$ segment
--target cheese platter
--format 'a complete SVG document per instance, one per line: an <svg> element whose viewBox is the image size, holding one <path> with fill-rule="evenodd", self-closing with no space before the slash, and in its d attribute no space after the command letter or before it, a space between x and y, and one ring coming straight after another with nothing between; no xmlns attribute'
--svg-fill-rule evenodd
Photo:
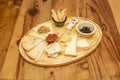
<svg viewBox="0 0 120 80"><path fill-rule="evenodd" d="M46 67L53 66L59 66L68 64L79 60L83 58L84 58L90 54L96 49L100 42L102 38L102 32L100 26L94 22L88 19L81 17L68 17L66 21L62 27L58 27L54 24L52 20L42 23L34 27L24 35L20 42L19 47L19 49L20 53L25 60L32 64L34 64L38 66L42 66ZM86 21L90 22L95 25L96 29L95 27L96 30L92 36L88 37L81 36L76 29L76 27L80 22L84 22L82 21ZM73 19L74 22L74 19L77 19L77 21L70 29L70 26L68 26Z"/></svg>

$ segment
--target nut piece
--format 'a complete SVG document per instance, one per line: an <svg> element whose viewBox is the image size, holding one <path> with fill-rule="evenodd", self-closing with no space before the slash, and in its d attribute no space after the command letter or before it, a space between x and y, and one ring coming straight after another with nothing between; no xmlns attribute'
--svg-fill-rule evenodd
<svg viewBox="0 0 120 80"><path fill-rule="evenodd" d="M49 27L43 26L38 29L38 33L46 33L50 31Z"/></svg>

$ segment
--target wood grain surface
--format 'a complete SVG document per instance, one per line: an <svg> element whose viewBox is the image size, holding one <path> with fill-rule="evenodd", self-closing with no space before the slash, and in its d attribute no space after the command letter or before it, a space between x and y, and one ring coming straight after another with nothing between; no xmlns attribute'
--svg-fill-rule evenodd
<svg viewBox="0 0 120 80"><path fill-rule="evenodd" d="M0 0L0 80L120 80L120 27L120 18L119 12L120 14L120 9L119 0ZM67 12L69 17L84 17L90 19L94 21L101 27L103 34L103 36L101 42L97 48L92 54L85 58L76 62L64 66L54 67L41 67L35 66L31 64L26 61L19 55L19 51L18 48L19 42L22 36L28 31L36 25L49 20L51 19L51 9L56 9L67 8ZM21 5L21 2L16 2L18 1L23 1Z"/></svg>

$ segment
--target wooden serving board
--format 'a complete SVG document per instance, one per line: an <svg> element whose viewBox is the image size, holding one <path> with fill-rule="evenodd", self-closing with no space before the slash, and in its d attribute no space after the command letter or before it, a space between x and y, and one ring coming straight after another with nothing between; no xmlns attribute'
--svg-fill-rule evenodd
<svg viewBox="0 0 120 80"><path fill-rule="evenodd" d="M59 42L62 49L62 53L57 57L56 58L52 58L48 57L46 53L44 51L42 54L40 58L39 57L39 61L35 61L28 56L25 52L21 45L23 41L28 35L30 33L31 33L32 30L29 31L22 39L19 46L20 53L24 59L33 64L40 66L48 67L51 66L59 66L71 63L81 59L85 57L91 53L92 53L92 51L96 49L96 48L99 44L101 40L102 36L102 32L99 25L98 25L94 22L88 19L79 17L80 18L76 17L80 20L79 21L78 23L85 20L90 21L94 23L96 25L97 29L95 33L92 37L86 38L88 41L90 45L90 48L86 50L81 48L78 48L77 46L77 55L76 57L70 56L68 56L64 55L64 52L67 45L66 46L67 42L68 42L72 39L73 35L77 33L76 28L75 30L75 25L69 32L69 30L65 31L65 30L66 30L66 24L72 19L74 18L68 18L64 26L62 27L57 27L51 22L53 21L50 21L40 24L39 25L34 27L33 29L36 29L41 26L45 24L49 24L50 25L51 23L53 30L53 32L57 34L61 33L60 32L64 31L66 32L63 35L59 40L58 42ZM77 36L77 40L84 39L84 38L79 36L78 34Z"/></svg>

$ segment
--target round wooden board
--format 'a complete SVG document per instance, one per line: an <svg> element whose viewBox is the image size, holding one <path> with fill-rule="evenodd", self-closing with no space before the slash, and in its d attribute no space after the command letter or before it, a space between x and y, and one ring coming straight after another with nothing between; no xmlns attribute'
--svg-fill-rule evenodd
<svg viewBox="0 0 120 80"><path fill-rule="evenodd" d="M99 44L101 40L102 36L102 32L99 25L98 25L94 22L88 19L80 17L76 17L80 20L79 21L78 23L85 20L86 22L86 20L92 22L96 25L97 29L97 30L93 36L89 38L86 38L90 44L90 48L86 50L82 49L77 47L77 55L76 57L70 56L68 56L64 55L64 51L66 47L66 43L61 43L62 40L66 40L64 41L69 42L73 36L73 35L77 33L75 29L75 27L71 30L70 31L66 31L64 36L66 37L61 37L61 39L57 42L59 42L62 48L62 52L59 56L55 58L51 58L47 57L47 54L43 53L42 54L38 61L37 62L30 58L25 52L21 45L23 41L28 35L32 30L32 29L23 37L20 43L19 47L20 53L24 59L33 64L40 66L48 67L51 66L59 66L71 63L81 59L85 57L91 53L92 51L96 49L96 48ZM53 28L54 33L58 33L65 30L66 28L66 24L72 19L74 18L68 18L64 26L62 27L57 27L51 22L53 21L50 21L40 24L33 28L34 29L39 27L45 24L48 24L51 25L49 24L50 22ZM77 40L84 39L78 35L77 36Z"/></svg>

